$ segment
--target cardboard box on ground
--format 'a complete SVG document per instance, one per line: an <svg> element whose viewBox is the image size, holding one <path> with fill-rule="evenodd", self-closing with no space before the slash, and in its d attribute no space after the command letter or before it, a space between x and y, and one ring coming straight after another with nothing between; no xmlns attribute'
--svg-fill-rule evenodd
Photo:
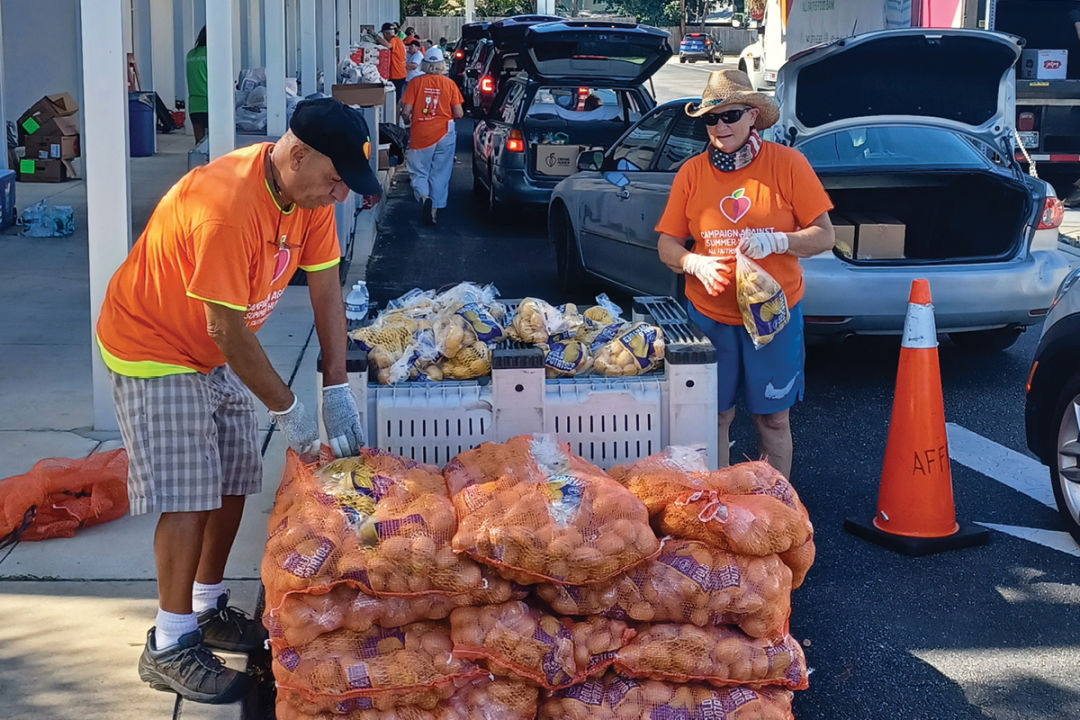
<svg viewBox="0 0 1080 720"><path fill-rule="evenodd" d="M842 256L859 260L874 260L903 259L905 255L905 245L906 225L897 219L879 214L845 212L846 214L830 213L836 236L836 249Z"/></svg>
<svg viewBox="0 0 1080 720"><path fill-rule="evenodd" d="M69 93L45 95L20 116L17 124L20 142L24 147L24 155L17 165L19 180L23 182L57 182L78 177L71 160L81 155L79 125L75 114L79 107Z"/></svg>
<svg viewBox="0 0 1080 720"><path fill-rule="evenodd" d="M332 97L347 105L353 105L361 107L381 107L385 102L385 85L378 83L358 83L356 84L335 84L332 88Z"/></svg>

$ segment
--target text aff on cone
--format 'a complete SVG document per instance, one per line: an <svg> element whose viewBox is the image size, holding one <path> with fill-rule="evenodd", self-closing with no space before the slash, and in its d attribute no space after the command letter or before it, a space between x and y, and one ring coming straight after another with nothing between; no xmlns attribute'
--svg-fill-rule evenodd
<svg viewBox="0 0 1080 720"><path fill-rule="evenodd" d="M912 281L898 367L895 393L879 490L877 513L870 522L850 518L844 522L849 532L893 550L910 555L920 555L982 544L988 541L989 533L985 529L956 522L937 344L937 337L929 284L924 278Z"/></svg>

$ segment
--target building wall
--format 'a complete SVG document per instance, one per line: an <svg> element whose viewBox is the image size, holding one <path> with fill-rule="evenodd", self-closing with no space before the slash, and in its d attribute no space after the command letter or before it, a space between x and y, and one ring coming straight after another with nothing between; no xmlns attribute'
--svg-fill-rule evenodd
<svg viewBox="0 0 1080 720"><path fill-rule="evenodd" d="M29 106L46 94L69 92L81 103L82 89L79 0L0 0L2 13L4 68L4 96L5 120L15 121Z"/></svg>

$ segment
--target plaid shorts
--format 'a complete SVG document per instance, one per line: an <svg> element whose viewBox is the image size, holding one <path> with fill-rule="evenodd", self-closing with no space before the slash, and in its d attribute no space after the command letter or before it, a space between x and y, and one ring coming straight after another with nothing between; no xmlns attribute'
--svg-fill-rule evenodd
<svg viewBox="0 0 1080 720"><path fill-rule="evenodd" d="M213 368L209 374L191 373L152 378L134 378L110 372L115 407L124 443L129 455L128 491L131 514L206 511L220 508L223 495L248 495L261 491L262 459L258 444L258 426L253 395L228 366Z"/></svg>

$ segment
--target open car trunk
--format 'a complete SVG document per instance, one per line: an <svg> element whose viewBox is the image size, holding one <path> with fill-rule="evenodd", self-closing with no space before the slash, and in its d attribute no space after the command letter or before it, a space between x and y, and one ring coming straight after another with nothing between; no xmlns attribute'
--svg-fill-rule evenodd
<svg viewBox="0 0 1080 720"><path fill-rule="evenodd" d="M959 263L1004 261L1013 258L1029 240L1025 225L1034 213L1025 186L992 175L975 173L937 174L930 175L823 175L821 179L835 205L834 214L850 220L862 219L895 220L904 224L903 258L868 260L847 257L839 248L835 253L843 260L856 263L919 264Z"/></svg>
<svg viewBox="0 0 1080 720"><path fill-rule="evenodd" d="M559 113L555 110L525 117L524 132L528 155L527 166L530 176L539 180L557 180L577 172L577 155L583 150L600 148L607 149L623 134L636 117L626 117L620 108L613 107L578 113L582 119L567 119L568 112Z"/></svg>

